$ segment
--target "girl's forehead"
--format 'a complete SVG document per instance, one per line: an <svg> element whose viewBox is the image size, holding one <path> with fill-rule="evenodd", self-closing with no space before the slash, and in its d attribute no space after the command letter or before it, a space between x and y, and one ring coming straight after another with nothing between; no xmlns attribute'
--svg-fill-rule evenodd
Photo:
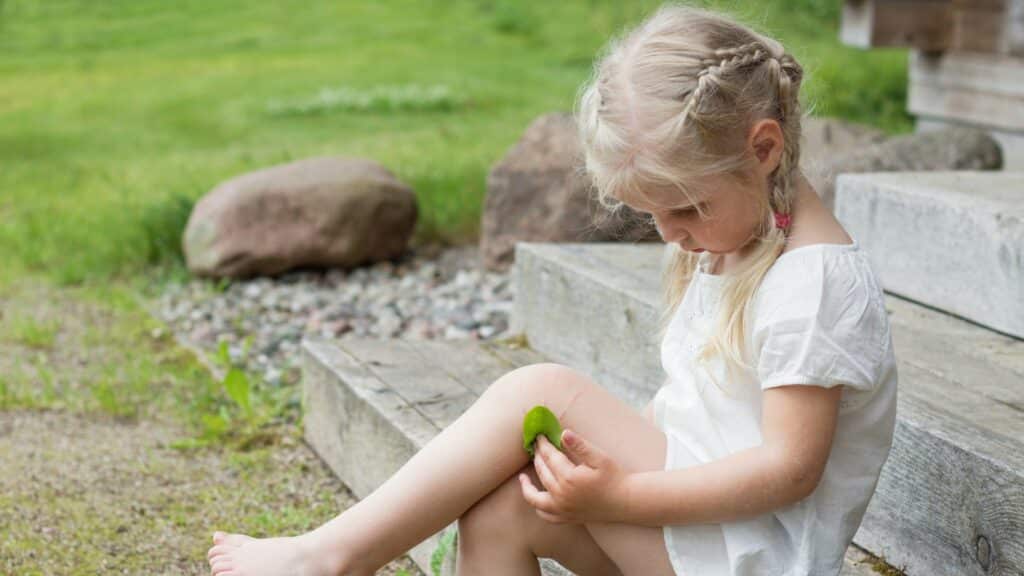
<svg viewBox="0 0 1024 576"><path fill-rule="evenodd" d="M652 187L636 192L618 198L633 209L645 212L688 207L707 199L708 194L700 191L690 189L685 192L678 188L658 188Z"/></svg>

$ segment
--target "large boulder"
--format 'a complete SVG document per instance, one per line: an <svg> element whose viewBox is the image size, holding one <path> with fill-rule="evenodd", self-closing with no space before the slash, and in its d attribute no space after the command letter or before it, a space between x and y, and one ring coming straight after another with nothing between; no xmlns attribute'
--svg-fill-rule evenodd
<svg viewBox="0 0 1024 576"><path fill-rule="evenodd" d="M843 173L922 171L994 170L1002 168L1002 153L999 144L984 131L972 128L956 127L931 132L908 134L861 146L825 159L816 171L807 174L809 180L830 210L834 207L836 177Z"/></svg>
<svg viewBox="0 0 1024 576"><path fill-rule="evenodd" d="M883 142L888 138L885 132L877 128L834 118L809 116L802 119L801 157L800 168L817 191L824 182L835 159L855 150Z"/></svg>
<svg viewBox="0 0 1024 576"><path fill-rule="evenodd" d="M241 277L278 274L299 267L348 267L396 257L405 250L418 214L415 195L411 189L378 163L360 158L323 157L301 160L242 175L220 184L197 203L189 219L183 238L183 246L189 270L198 275L212 277Z"/></svg>
<svg viewBox="0 0 1024 576"><path fill-rule="evenodd" d="M490 269L506 269L512 261L515 243L519 241L546 242L571 242L616 240L629 241L657 240L659 236L653 225L625 207L613 217L598 204L582 167L582 154L573 117L566 113L550 113L537 118L503 159L492 168L487 178L487 193L482 214L480 248L483 264Z"/></svg>

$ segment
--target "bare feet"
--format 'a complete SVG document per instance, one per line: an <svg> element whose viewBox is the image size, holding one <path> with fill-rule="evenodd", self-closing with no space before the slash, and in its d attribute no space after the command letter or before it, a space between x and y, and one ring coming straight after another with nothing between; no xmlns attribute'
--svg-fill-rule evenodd
<svg viewBox="0 0 1024 576"><path fill-rule="evenodd" d="M307 542L300 537L257 539L245 535L216 532L213 537L214 545L207 553L212 576L328 576L340 572L333 570L314 554Z"/></svg>

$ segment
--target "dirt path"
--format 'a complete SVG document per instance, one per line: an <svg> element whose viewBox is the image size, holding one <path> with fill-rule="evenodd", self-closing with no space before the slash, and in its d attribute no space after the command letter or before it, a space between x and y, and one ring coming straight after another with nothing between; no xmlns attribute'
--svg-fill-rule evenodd
<svg viewBox="0 0 1024 576"><path fill-rule="evenodd" d="M0 297L0 574L206 574L205 553L214 528L268 535L295 533L315 526L356 502L353 496L295 434L286 434L273 446L245 452L222 446L182 450L175 443L194 435L179 412L190 388L208 386L201 371L128 299L38 285L5 286ZM406 556L389 564L380 574L422 574Z"/></svg>

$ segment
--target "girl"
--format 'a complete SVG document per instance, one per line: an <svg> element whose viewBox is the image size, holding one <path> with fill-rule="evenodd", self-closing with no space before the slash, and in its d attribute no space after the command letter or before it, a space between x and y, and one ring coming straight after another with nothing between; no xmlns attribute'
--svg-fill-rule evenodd
<svg viewBox="0 0 1024 576"><path fill-rule="evenodd" d="M864 252L833 217L799 171L801 66L778 43L718 14L669 4L610 46L581 95L577 113L588 169L602 202L613 210L624 204L652 217L669 250L661 359L668 378L641 415L581 373L556 364L529 365L506 374L371 495L321 527L295 538L258 539L216 532L209 557L213 575L369 574L458 518L458 574L539 574L537 557L550 557L580 575L836 575L873 491L893 438L897 376L883 296ZM547 405L565 426L563 453L541 436L532 462L520 443L524 413L537 404Z"/></svg>

